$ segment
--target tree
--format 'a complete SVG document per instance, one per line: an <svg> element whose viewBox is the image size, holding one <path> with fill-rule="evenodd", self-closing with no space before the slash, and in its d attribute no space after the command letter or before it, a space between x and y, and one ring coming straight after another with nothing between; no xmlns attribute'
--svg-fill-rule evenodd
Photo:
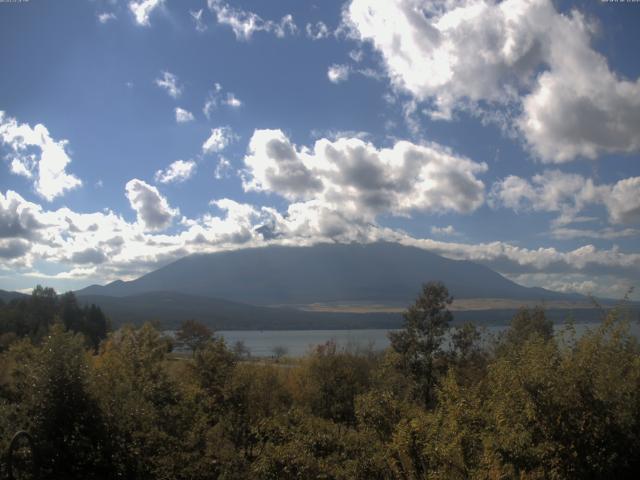
<svg viewBox="0 0 640 480"><path fill-rule="evenodd" d="M243 340L237 340L233 345L232 350L236 355L239 359L243 359L248 358L251 356L251 352L249 348L248 348Z"/></svg>
<svg viewBox="0 0 640 480"><path fill-rule="evenodd" d="M444 284L440 282L430 282L423 285L422 291L413 305L403 313L404 323L403 331L389 333L389 338L393 349L400 354L401 366L416 382L418 396L426 405L433 399L433 388L436 378L434 366L435 357L439 351L445 334L452 319L452 315L448 309L453 300Z"/></svg>
<svg viewBox="0 0 640 480"><path fill-rule="evenodd" d="M59 301L60 305L59 310L65 329L85 335L88 345L97 350L101 341L105 339L107 335L109 327L107 318L99 307L93 304L81 308L78 303L77 298L73 292L67 292L61 296Z"/></svg>
<svg viewBox="0 0 640 480"><path fill-rule="evenodd" d="M512 320L510 326L505 335L505 339L508 344L521 346L523 344L533 336L537 336L546 341L550 340L553 336L553 322L547 318L544 310L541 306L537 306L532 309L525 308L521 308Z"/></svg>
<svg viewBox="0 0 640 480"><path fill-rule="evenodd" d="M311 355L305 358L297 371L298 379L296 392L303 404L308 405L311 412L315 415L341 424L355 424L356 419L355 408L355 400L358 395L365 393L369 386L371 373L375 362L364 356L345 349L339 349L334 339L317 346Z"/></svg>
<svg viewBox="0 0 640 480"><path fill-rule="evenodd" d="M45 333L53 322L58 309L58 298L54 289L38 285L34 289L31 296L26 303L26 308L23 314L24 318L24 322L27 326L29 335L34 339L40 339Z"/></svg>
<svg viewBox="0 0 640 480"><path fill-rule="evenodd" d="M34 437L46 478L101 478L110 468L108 460L104 455L107 437L99 407L89 390L89 359L84 349L84 340L82 336L63 331L63 327L58 324L52 326L40 349L36 351L33 362L23 366L25 375L30 381L27 385L22 404L31 423L30 430Z"/></svg>
<svg viewBox="0 0 640 480"><path fill-rule="evenodd" d="M193 352L194 356L196 351L201 348L212 339L213 333L207 326L195 320L187 320L182 322L181 326L176 335L176 339L186 345Z"/></svg>
<svg viewBox="0 0 640 480"><path fill-rule="evenodd" d="M278 361L283 357L287 355L288 351L287 347L280 345L278 345L273 347L272 351L274 358L275 356L276 361Z"/></svg>

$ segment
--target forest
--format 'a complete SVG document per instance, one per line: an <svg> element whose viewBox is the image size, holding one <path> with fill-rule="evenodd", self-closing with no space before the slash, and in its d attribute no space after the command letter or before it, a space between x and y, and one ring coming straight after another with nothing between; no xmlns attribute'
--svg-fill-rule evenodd
<svg viewBox="0 0 640 480"><path fill-rule="evenodd" d="M53 290L37 287L28 299L14 300L0 307L0 478L7 476L9 442L16 431L27 431L33 440L32 454L21 460L23 469L37 468L37 478L56 479L514 479L635 478L640 466L640 346L629 330L632 320L622 307L603 313L601 324L579 336L570 321L557 333L542 308L520 310L502 335L488 337L474 324L453 325L450 294L442 283L427 283L403 315L403 328L390 334L391 347L381 353L369 349L342 347L331 341L312 350L301 359L252 359L197 322L185 322L176 339L190 346L191 352L179 353L157 325L123 326L114 331L98 306L80 306L72 293L57 296Z"/></svg>

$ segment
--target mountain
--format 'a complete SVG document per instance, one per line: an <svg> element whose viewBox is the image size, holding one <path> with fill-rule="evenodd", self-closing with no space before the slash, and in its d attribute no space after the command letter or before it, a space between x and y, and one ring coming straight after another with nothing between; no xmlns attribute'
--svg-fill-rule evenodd
<svg viewBox="0 0 640 480"><path fill-rule="evenodd" d="M455 298L499 298L536 301L549 300L576 300L584 297L553 292L539 288L527 288L515 283L486 267L469 261L448 259L419 248L384 242L369 244L323 244L306 247L273 246L188 256L132 281L117 281L104 286L93 285L77 292L79 296L95 295L122 297L153 292L167 291L255 305L299 305L303 304L341 302L407 305L415 299L422 283L432 280L443 281Z"/></svg>
<svg viewBox="0 0 640 480"><path fill-rule="evenodd" d="M3 302L7 303L14 299L26 298L28 296L27 295L19 292L11 291L0 290L0 300Z"/></svg>

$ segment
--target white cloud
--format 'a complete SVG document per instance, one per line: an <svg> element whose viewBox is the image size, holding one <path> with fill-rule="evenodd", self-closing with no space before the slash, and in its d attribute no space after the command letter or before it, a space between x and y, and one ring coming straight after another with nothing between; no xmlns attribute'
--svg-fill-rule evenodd
<svg viewBox="0 0 640 480"><path fill-rule="evenodd" d="M231 164L229 160L222 156L221 155L214 171L214 177L217 179L221 179L227 177L229 172L231 169Z"/></svg>
<svg viewBox="0 0 640 480"><path fill-rule="evenodd" d="M270 243L289 245L309 245L324 241L365 242L384 240L417 246L456 259L466 259L485 264L514 280L529 285L572 291L588 289L599 295L619 298L630 285L638 285L640 281L640 254L623 252L616 248L602 250L588 244L570 251L560 251L554 248L529 249L502 242L466 244L411 237L404 233L369 223L354 221L350 212L329 207L320 197L310 201L293 203L282 213L267 207L257 207L222 198L211 203L221 214L208 213L193 219L182 218L174 234L155 233L147 224L166 225L176 213L154 188L138 180L131 180L127 193L138 215L138 221L130 223L112 212L78 213L65 208L49 211L25 200L19 194L9 191L0 197L0 267L17 274L52 280L74 279L76 285L137 277L185 255L264 245ZM70 269L49 277L35 269L35 265L44 262L68 265Z"/></svg>
<svg viewBox="0 0 640 480"><path fill-rule="evenodd" d="M244 103L232 92L226 92L226 95L223 95L223 88L221 84L216 82L213 89L208 94L203 107L203 112L208 119L210 119L213 112L220 104L233 108L240 108Z"/></svg>
<svg viewBox="0 0 640 480"><path fill-rule="evenodd" d="M600 230L571 228L563 227L558 227L551 230L550 234L553 238L562 240L577 239L583 239L587 238L611 240L621 238L636 237L640 236L640 230L631 228L627 228L619 230L609 227Z"/></svg>
<svg viewBox="0 0 640 480"><path fill-rule="evenodd" d="M598 277L598 282L594 281L593 276L577 273L554 273L550 274L540 273L535 273L531 274L527 274L509 275L510 279L522 285L534 287L542 286L550 290L568 293L578 293L584 295L595 295L603 298L622 299L629 289L633 284L633 280L622 279L613 275L603 275Z"/></svg>
<svg viewBox="0 0 640 480"><path fill-rule="evenodd" d="M371 43L381 54L392 84L397 89L409 93L418 101L428 103L429 112L434 118L451 119L454 110L468 108L504 126L514 123L535 156L546 162L566 162L578 157L596 158L604 153L630 153L640 150L640 80L626 80L610 70L605 58L589 45L595 29L587 19L575 10L568 14L559 14L550 0L476 0L444 2L428 2L424 0L393 0L386 2L371 0L352 0L344 11L344 21L353 37Z"/></svg>
<svg viewBox="0 0 640 480"><path fill-rule="evenodd" d="M532 92L523 99L523 113L519 125L534 153L545 162L565 162L580 157L595 159L605 153L632 153L640 150L640 80L631 81L621 78L609 69L606 59L590 47L590 39L593 28L583 16L575 12L571 17L557 15L554 19L548 64L551 68L539 76Z"/></svg>
<svg viewBox="0 0 640 480"><path fill-rule="evenodd" d="M501 205L516 211L531 210L535 211L558 212L567 214L580 212L587 204L601 202L607 189L594 185L592 180L577 174L570 174L555 170L546 170L542 174L538 174L533 177L531 182L518 176L511 175L495 183L492 188L490 198L495 205Z"/></svg>
<svg viewBox="0 0 640 480"><path fill-rule="evenodd" d="M82 185L81 180L65 171L71 160L66 150L68 142L64 140L55 140L51 137L47 128L41 124L37 124L33 128L28 124L19 124L15 118L7 117L4 112L0 111L0 141L7 146L9 151L7 158L10 162L10 168L13 173L33 179L35 191L46 200L51 201L66 192Z"/></svg>
<svg viewBox="0 0 640 480"><path fill-rule="evenodd" d="M233 108L238 108L242 106L242 101L237 98L233 93L229 92L228 92L225 101L224 99L224 104Z"/></svg>
<svg viewBox="0 0 640 480"><path fill-rule="evenodd" d="M618 181L611 190L610 194L606 196L605 203L608 209L611 220L615 223L633 223L640 224L640 177L633 177Z"/></svg>
<svg viewBox="0 0 640 480"><path fill-rule="evenodd" d="M132 208L136 211L138 223L142 225L145 229L150 231L161 230L169 226L173 218L180 213L179 211L170 207L166 199L159 192L156 187L152 186L141 180L137 179L132 179L126 185L126 195Z"/></svg>
<svg viewBox="0 0 640 480"><path fill-rule="evenodd" d="M0 239L0 260L5 259L9 261L24 256L28 252L30 248L30 244L24 240L16 239Z"/></svg>
<svg viewBox="0 0 640 480"><path fill-rule="evenodd" d="M272 33L279 38L283 38L288 34L292 35L297 33L297 27L291 14L283 16L279 22L275 22L270 20L264 20L256 13L233 7L221 0L208 0L208 7L216 16L218 23L229 26L235 34L236 39L246 41L250 40L255 32L265 32Z"/></svg>
<svg viewBox="0 0 640 480"><path fill-rule="evenodd" d="M420 101L429 100L434 102L434 115L447 119L460 100L467 99L474 101L483 100L502 102L517 95L515 87L526 84L542 59L545 46L539 40L548 25L539 23L553 14L553 6L541 1L507 0L499 4L489 1L478 0L465 2L429 2L417 0L394 0L386 2L377 2L373 0L354 0L346 7L344 20L349 24L355 37L371 43L382 55L393 85L410 93Z"/></svg>
<svg viewBox="0 0 640 480"><path fill-rule="evenodd" d="M202 150L205 154L221 152L232 142L238 138L233 132L230 127L226 126L211 129L211 134L203 144L202 146Z"/></svg>
<svg viewBox="0 0 640 480"><path fill-rule="evenodd" d="M621 180L613 184L603 184L597 185L590 179L577 174L564 173L557 170L548 170L533 177L531 181L512 175L493 184L488 202L494 207L501 206L519 211L558 212L559 216L555 222L556 226L574 222L578 214L588 205L604 205L609 213L609 221L613 223L640 224L640 177L633 177Z"/></svg>
<svg viewBox="0 0 640 480"><path fill-rule="evenodd" d="M194 115L190 112L186 110L179 107L176 107L175 112L176 121L179 123L186 123L194 120Z"/></svg>
<svg viewBox="0 0 640 480"><path fill-rule="evenodd" d="M624 253L616 247L607 250L598 248L590 244L565 252L560 251L553 247L547 248L529 249L504 242L477 243L469 244L450 242L442 242L429 239L417 239L409 237L400 239L401 243L417 246L454 259L463 259L470 260L485 264L503 274L511 276L529 273L580 273L586 275L591 274L591 280L597 280L599 274L616 274L621 278L626 276L636 283L640 281L640 253Z"/></svg>
<svg viewBox="0 0 640 480"><path fill-rule="evenodd" d="M179 84L177 76L167 71L163 71L161 78L156 79L155 82L157 86L163 89L172 97L176 100L182 93L182 88Z"/></svg>
<svg viewBox="0 0 640 480"><path fill-rule="evenodd" d="M143 26L150 26L149 18L152 12L157 8L163 5L164 0L138 0L129 2L129 8L132 13L137 24Z"/></svg>
<svg viewBox="0 0 640 480"><path fill-rule="evenodd" d="M313 40L320 40L326 38L331 34L326 24L321 21L319 21L314 24L307 23L305 29L307 37Z"/></svg>
<svg viewBox="0 0 640 480"><path fill-rule="evenodd" d="M328 79L333 83L339 83L347 80L349 76L350 70L349 65L332 64L328 69L327 74Z"/></svg>
<svg viewBox="0 0 640 480"><path fill-rule="evenodd" d="M9 238L30 239L35 238L39 232L44 226L38 219L38 213L40 209L38 205L28 202L15 192L9 191L4 195L0 191L0 238L5 239Z"/></svg>
<svg viewBox="0 0 640 480"><path fill-rule="evenodd" d="M202 32L206 31L207 27L203 20L203 9L198 9L200 10L194 11L190 10L189 12L191 17L194 22L196 31L201 32Z"/></svg>
<svg viewBox="0 0 640 480"><path fill-rule="evenodd" d="M177 160L169 165L166 169L157 171L154 178L158 182L166 184L167 183L181 183L192 177L195 172L197 167L195 162L190 160L190 161Z"/></svg>
<svg viewBox="0 0 640 480"><path fill-rule="evenodd" d="M312 148L298 148L279 130L256 130L250 140L243 178L244 189L274 193L293 202L288 209L286 222L312 225L319 228L326 228L323 234L358 225L363 228L374 222L379 214L408 215L415 211L468 213L478 208L484 202L484 183L475 176L486 171L488 166L456 155L438 144L417 145L404 141L397 142L393 147L380 149L358 138L340 138L334 141L323 139L317 140Z"/></svg>
<svg viewBox="0 0 640 480"><path fill-rule="evenodd" d="M205 103L203 107L203 112L207 119L210 119L213 112L217 106L217 99L211 96L209 96L205 101Z"/></svg>
<svg viewBox="0 0 640 480"><path fill-rule="evenodd" d="M98 20L101 24L105 24L117 18L115 14L111 12L104 12L97 15Z"/></svg>

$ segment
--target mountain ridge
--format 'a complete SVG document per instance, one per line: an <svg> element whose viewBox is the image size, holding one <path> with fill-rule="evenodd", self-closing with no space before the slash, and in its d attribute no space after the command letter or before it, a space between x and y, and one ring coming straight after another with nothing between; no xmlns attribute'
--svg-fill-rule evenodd
<svg viewBox="0 0 640 480"><path fill-rule="evenodd" d="M117 280L103 286L90 286L77 291L77 295L102 295L120 297L155 291L171 291L226 300L254 305L278 305L349 301L386 303L405 305L415 299L422 283L433 280L442 281L455 298L500 298L541 301L550 300L575 300L584 299L583 295L554 292L542 288L521 286L485 266L465 260L452 260L420 248L385 242L367 244L320 244L309 247L270 246L187 256L131 281Z"/></svg>

